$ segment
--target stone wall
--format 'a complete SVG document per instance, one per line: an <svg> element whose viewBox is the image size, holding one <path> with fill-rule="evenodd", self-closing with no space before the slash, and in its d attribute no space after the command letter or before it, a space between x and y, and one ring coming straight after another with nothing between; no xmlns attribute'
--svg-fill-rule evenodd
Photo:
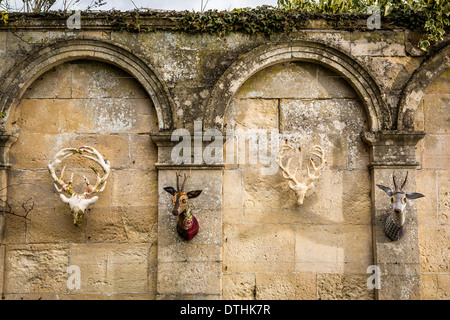
<svg viewBox="0 0 450 320"><path fill-rule="evenodd" d="M393 27L372 31L359 27L353 31L337 30L320 22L292 34L252 35L237 33L221 36L170 31L153 21L146 22L156 31L137 33L115 30L106 19L91 19L78 30L68 30L58 19L48 18L0 29L0 104L5 115L1 129L0 152L1 195L20 213L20 204L32 199L34 206L29 220L1 213L0 288L4 299L362 299L447 299L450 291L448 276L448 168L447 140L449 47L444 43L425 54L414 48L412 41L419 36L411 31ZM237 157L249 151L250 144L239 145L233 133L224 146L224 161L212 164L200 160L187 164L175 164L170 154L176 142L170 138L176 128L200 135L208 129L215 129L224 134L250 131L275 132L302 149L300 173L304 175L313 144L323 146L327 160L321 176L301 206L279 170L271 174L262 174L267 165L236 159L225 161L232 147ZM61 202L45 166L59 149L91 144L108 158L113 166L106 189L88 212L82 227L75 227L68 207ZM407 203L408 232L400 241L389 241L382 230L385 216L390 210L389 198L375 184L391 185L393 170L402 176L409 171L408 190L424 193L427 197ZM175 231L176 219L170 212L171 198L162 188L175 185L176 169L191 175L186 188L204 191L192 202L201 230L191 242L182 241ZM73 158L68 165L74 168L76 188L83 188L82 175L89 173L88 162ZM367 288L368 266L379 265L381 272L381 289ZM78 266L81 272L81 289L69 289L67 267Z"/></svg>
<svg viewBox="0 0 450 320"><path fill-rule="evenodd" d="M450 201L449 184L450 178L448 169L450 164L448 152L449 142L449 123L448 125L450 90L449 82L450 76L450 69L447 70L434 80L426 90L415 120L416 128L427 131L427 135L420 143L418 147L420 151L418 158L422 165L418 173L418 183L417 188L427 193L427 199L418 203L419 239L421 266L421 291L423 299L449 299L448 287L450 282L449 241L449 217Z"/></svg>

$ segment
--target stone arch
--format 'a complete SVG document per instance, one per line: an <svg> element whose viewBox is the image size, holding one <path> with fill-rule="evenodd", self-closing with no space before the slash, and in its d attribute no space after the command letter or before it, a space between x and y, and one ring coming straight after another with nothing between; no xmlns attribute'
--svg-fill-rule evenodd
<svg viewBox="0 0 450 320"><path fill-rule="evenodd" d="M6 74L0 87L0 108L5 115L4 124L11 125L8 120L11 116L28 86L41 75L57 65L70 61L81 59L95 60L111 64L125 71L135 78L143 87L151 99L156 110L160 131L169 131L173 126L173 108L174 104L167 88L155 71L146 61L122 47L109 41L89 38L58 40L43 47L39 47L33 51L23 60L18 63Z"/></svg>
<svg viewBox="0 0 450 320"><path fill-rule="evenodd" d="M424 95L426 88L443 72L448 68L450 68L450 45L447 45L435 53L420 66L411 77L404 89L402 93L398 108L399 112L397 122L397 129L401 130L414 131L414 120L416 111L420 104Z"/></svg>
<svg viewBox="0 0 450 320"><path fill-rule="evenodd" d="M224 116L227 107L233 96L245 81L262 69L278 63L290 61L302 61L315 63L330 69L346 78L363 102L369 121L370 130L375 131L392 128L392 118L389 110L383 99L378 85L372 76L358 63L348 55L336 49L320 43L301 41L302 42L283 43L275 45L264 45L252 50L234 63L219 80L214 88L206 109L206 127L222 129Z"/></svg>

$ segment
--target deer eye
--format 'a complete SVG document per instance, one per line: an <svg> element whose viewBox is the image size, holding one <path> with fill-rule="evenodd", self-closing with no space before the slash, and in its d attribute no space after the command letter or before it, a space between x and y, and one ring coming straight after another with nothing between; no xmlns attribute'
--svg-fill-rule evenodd
<svg viewBox="0 0 450 320"><path fill-rule="evenodd" d="M187 201L186 199L182 199L182 203L184 204L188 202Z"/></svg>
<svg viewBox="0 0 450 320"><path fill-rule="evenodd" d="M406 202L406 197L403 197L402 200L402 204L405 204Z"/></svg>
<svg viewBox="0 0 450 320"><path fill-rule="evenodd" d="M393 195L391 198L391 203L393 203L393 205L396 201L395 197Z"/></svg>

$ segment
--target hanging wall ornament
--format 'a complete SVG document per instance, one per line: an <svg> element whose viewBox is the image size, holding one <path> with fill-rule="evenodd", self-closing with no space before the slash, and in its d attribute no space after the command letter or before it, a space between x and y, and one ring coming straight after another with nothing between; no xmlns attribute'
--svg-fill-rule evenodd
<svg viewBox="0 0 450 320"><path fill-rule="evenodd" d="M384 229L386 236L390 239L394 241L399 240L403 236L406 231L407 226L404 212L407 204L407 199L411 200L423 197L425 197L423 194L415 192L411 193L406 193L404 190L405 184L406 186L408 175L408 171L400 188L398 187L394 171L393 176L394 190L388 187L381 185L377 184L378 187L384 191L389 195L391 199L392 209L392 213L386 218Z"/></svg>
<svg viewBox="0 0 450 320"><path fill-rule="evenodd" d="M87 208L98 200L98 196L90 197L95 193L99 193L103 192L106 186L106 181L110 172L110 165L109 161L104 159L102 155L95 149L89 146L85 146L78 149L76 148L67 148L59 151L49 163L48 165L48 169L53 179L56 190L61 193L60 196L61 200L69 206L74 218L74 224L78 226L82 225L84 215ZM69 183L66 183L63 178L65 169L65 165L62 169L59 178L56 174L55 170L65 159L76 154L80 155L83 157L92 160L101 166L103 172L103 176L101 176L97 168L89 167L93 170L97 177L96 185L91 185L87 178L83 177L86 183L87 187L84 193L78 193L73 190L73 172L72 174ZM71 197L67 197L63 193L67 194Z"/></svg>
<svg viewBox="0 0 450 320"><path fill-rule="evenodd" d="M301 170L301 149L299 148L300 153L299 166L292 170L290 167L292 157L287 158L287 155L292 151L294 151L294 147L288 144L286 140L284 145L281 145L277 162L283 173L283 177L288 180L288 185L294 192L297 197L298 204L302 205L304 201L307 191L313 188L315 181L319 179L321 171L324 166L326 161L324 151L322 147L318 145L313 146L311 153L313 155L317 158L315 162L313 158L310 158L307 169L307 176L300 181L298 180L297 175L298 170Z"/></svg>
<svg viewBox="0 0 450 320"><path fill-rule="evenodd" d="M184 187L186 182L190 175L184 175L184 180L180 189L179 184L179 178L182 176L178 173L176 173L177 185L177 189L172 187L168 187L162 188L173 196L172 201L172 214L178 217L177 230L180 236L184 238L186 241L190 241L195 237L199 230L199 224L196 218L192 213L189 203L189 199L196 198L201 194L202 190L197 190L188 192L184 192Z"/></svg>

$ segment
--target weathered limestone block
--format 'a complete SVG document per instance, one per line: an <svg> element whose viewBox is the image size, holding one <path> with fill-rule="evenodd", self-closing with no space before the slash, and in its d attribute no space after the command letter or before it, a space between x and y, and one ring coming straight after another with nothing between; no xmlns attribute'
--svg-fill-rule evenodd
<svg viewBox="0 0 450 320"><path fill-rule="evenodd" d="M113 67L107 64L101 63L94 61L81 60L72 63L71 70L74 76L72 80L72 92L71 97L75 99L82 99L91 98L95 99L112 98L144 99L148 97L142 87L132 76L118 68Z"/></svg>
<svg viewBox="0 0 450 320"><path fill-rule="evenodd" d="M214 295L219 296L222 294L221 275L221 262L213 262L209 261L205 262L199 261L189 261L187 262L160 262L158 265L158 294L163 296L176 294L185 297L188 295Z"/></svg>
<svg viewBox="0 0 450 320"><path fill-rule="evenodd" d="M418 124L417 117L423 117L424 124L426 127L427 134L446 134L446 135L450 134L450 129L447 123L448 115L450 112L450 88L448 93L427 93L430 91L426 90L427 94L425 94L419 108L416 113L416 120L415 124ZM437 91L440 89L434 89ZM441 78L439 76L438 80Z"/></svg>
<svg viewBox="0 0 450 320"><path fill-rule="evenodd" d="M355 91L350 87L344 77L332 71L325 68L318 66L318 82L319 98L336 98L345 99L343 98L356 99L357 97Z"/></svg>
<svg viewBox="0 0 450 320"><path fill-rule="evenodd" d="M365 32L356 31L351 33L350 39L351 45L351 54L355 56L405 56L404 33L396 31L387 31Z"/></svg>
<svg viewBox="0 0 450 320"><path fill-rule="evenodd" d="M86 219L87 223L86 228L86 237L90 243L103 243L107 242L118 243L132 243L155 242L157 235L157 208L149 206L126 206L124 207L108 207L102 208L98 207L94 207L90 210Z"/></svg>
<svg viewBox="0 0 450 320"><path fill-rule="evenodd" d="M438 192L439 186L437 182L438 177L438 173L434 170L426 169L422 169L416 171L417 183L417 189L421 192L427 196L418 201L416 205L418 213L418 221L420 225L425 224L437 224L438 222L437 206L438 198Z"/></svg>
<svg viewBox="0 0 450 320"><path fill-rule="evenodd" d="M372 252L372 237L369 226L341 225L307 225L303 226L296 226L296 272L321 273L362 273L366 271L367 267L373 263Z"/></svg>
<svg viewBox="0 0 450 320"><path fill-rule="evenodd" d="M85 229L77 228L73 225L73 217L67 205L62 205L55 195L54 200L55 205L51 207L34 207L30 214L31 221L21 221L26 224L26 228L17 230L19 234L25 231L26 238L28 243L51 243L66 242L81 243L85 241ZM15 224L18 224L22 218L14 217L9 217L8 224L14 221ZM9 234L8 238L12 243L17 235ZM86 215L86 220L89 221L92 217L91 213L89 210Z"/></svg>
<svg viewBox="0 0 450 320"><path fill-rule="evenodd" d="M77 292L90 293L97 293L101 292L114 293L148 292L148 275L149 253L149 245L145 243L141 244L71 244L71 253L70 264L79 266L81 275L81 290Z"/></svg>
<svg viewBox="0 0 450 320"><path fill-rule="evenodd" d="M320 43L325 43L329 44L335 48L339 49L345 52L350 52L350 36L351 32L340 30L338 33L334 30L325 30L324 28L320 28L320 30L316 30L312 29L308 30L299 30L293 33L294 37L297 39L311 41L316 41ZM276 35L273 36L276 37Z"/></svg>
<svg viewBox="0 0 450 320"><path fill-rule="evenodd" d="M23 97L25 99L67 99L71 98L72 82L72 72L68 72L66 65L62 64L54 67L45 73L28 87Z"/></svg>
<svg viewBox="0 0 450 320"><path fill-rule="evenodd" d="M367 275L349 274L317 274L317 295L319 300L370 300L374 299L373 290L369 290L366 283L367 279Z"/></svg>
<svg viewBox="0 0 450 320"><path fill-rule="evenodd" d="M22 131L33 133L50 134L57 134L59 130L60 116L60 108L63 103L63 100L49 99L24 99L21 105L21 118L20 125ZM72 103L64 102L64 106Z"/></svg>
<svg viewBox="0 0 450 320"><path fill-rule="evenodd" d="M449 287L450 289L450 275L446 274L421 274L421 299L426 300L449 300L450 298Z"/></svg>
<svg viewBox="0 0 450 320"><path fill-rule="evenodd" d="M8 245L6 249L5 270L5 285L4 290L6 294L47 293L60 293L67 292L67 268L69 264L70 247L66 244L38 244L34 245L18 244L16 245Z"/></svg>
<svg viewBox="0 0 450 320"><path fill-rule="evenodd" d="M248 274L230 274L224 273L222 282L223 288L223 300L256 300L256 279L254 274L246 273Z"/></svg>
<svg viewBox="0 0 450 320"><path fill-rule="evenodd" d="M295 255L294 249L295 237L294 230L292 226L281 224L250 224L234 225L224 225L224 239L223 258L224 272L293 272Z"/></svg>
<svg viewBox="0 0 450 320"><path fill-rule="evenodd" d="M450 161L447 150L449 150L450 146L450 141L447 134L430 134L422 141L418 147L419 152L418 152L421 163L421 167L425 169L442 169L444 170L450 168Z"/></svg>
<svg viewBox="0 0 450 320"><path fill-rule="evenodd" d="M427 87L426 91L426 95L429 94L449 94L449 86L450 72L450 68L448 69L447 69L443 72Z"/></svg>
<svg viewBox="0 0 450 320"><path fill-rule="evenodd" d="M372 56L364 57L364 63L373 74L377 75L376 78L381 86L388 92L399 94L402 89L413 73L419 66L423 59L424 58L408 57L409 56L401 57L396 56L390 57Z"/></svg>
<svg viewBox="0 0 450 320"><path fill-rule="evenodd" d="M131 161L129 155L130 150L129 149L128 135L123 134L119 135L109 135L104 133L102 134L82 134L78 135L74 134L62 134L62 144L64 147L71 146L78 147L87 145L90 146L98 146L97 150L103 155L105 159L109 160L111 164L111 170L120 169L125 169L129 167ZM56 151L52 156L56 154Z"/></svg>
<svg viewBox="0 0 450 320"><path fill-rule="evenodd" d="M254 75L242 85L237 96L239 98L315 98L319 96L317 77L317 66L313 64L298 62L291 62L289 63L280 63L262 70Z"/></svg>
<svg viewBox="0 0 450 320"><path fill-rule="evenodd" d="M450 249L448 245L443 245L449 243L450 239L450 230L445 224L443 225L419 225L419 235L420 263L422 272L437 272L448 273L450 269Z"/></svg>
<svg viewBox="0 0 450 320"><path fill-rule="evenodd" d="M52 183L52 179L47 170L41 169L43 170L10 170L9 175L8 183L10 186L8 189L8 199L12 204L19 205L26 202L31 198L37 207L49 207L49 203L54 203L53 200L59 198L56 191L54 191L54 187Z"/></svg>
<svg viewBox="0 0 450 320"><path fill-rule="evenodd" d="M257 300L312 300L316 299L316 275L311 273L296 273L286 274L282 273L272 274L274 273L266 274L256 274L256 282L255 291Z"/></svg>
<svg viewBox="0 0 450 320"><path fill-rule="evenodd" d="M343 173L342 213L344 224L356 224L371 225L371 203L370 174L366 171L358 171L348 171Z"/></svg>
<svg viewBox="0 0 450 320"><path fill-rule="evenodd" d="M15 169L43 169L47 167L48 162L60 149L59 143L62 137L55 134L50 134L32 133L22 132L18 140L11 148L10 159L11 163Z"/></svg>
<svg viewBox="0 0 450 320"><path fill-rule="evenodd" d="M4 274L5 258L5 254L6 246L4 245L0 245L0 279L4 279ZM3 294L4 280L0 281L0 293ZM1 216L0 218L1 220Z"/></svg>
<svg viewBox="0 0 450 320"><path fill-rule="evenodd" d="M242 170L223 170L223 223L241 223L243 218L243 174Z"/></svg>
<svg viewBox="0 0 450 320"><path fill-rule="evenodd" d="M254 170L245 170L243 173L244 192L243 194L244 200L243 204L244 208L291 208L296 206L297 200L295 195L289 187L280 170L279 170L278 174L270 175L261 175L259 170L252 169Z"/></svg>
<svg viewBox="0 0 450 320"><path fill-rule="evenodd" d="M158 194L157 187L158 189L157 172L155 171L127 170L113 170L111 178L112 182L111 204L114 206L146 206L153 202L154 197Z"/></svg>
<svg viewBox="0 0 450 320"><path fill-rule="evenodd" d="M439 209L438 216L439 222L445 224L450 222L450 170L438 170L438 179L437 181L439 190L438 197L438 202L437 204Z"/></svg>
<svg viewBox="0 0 450 320"><path fill-rule="evenodd" d="M336 99L314 100L286 100L280 102L281 131L289 138L295 140L297 144L301 146L305 157L309 158L307 147L318 144L323 146L326 152L328 167L335 169L364 169L365 164L368 160L367 150L362 144L360 140L355 138L360 132L368 128L367 119L364 113L361 102L355 99Z"/></svg>
<svg viewBox="0 0 450 320"><path fill-rule="evenodd" d="M145 170L155 170L155 163L157 163L157 149L151 140L150 135L130 135L129 139L130 157L131 163L129 169Z"/></svg>
<svg viewBox="0 0 450 320"><path fill-rule="evenodd" d="M239 134L238 130L265 129L278 129L278 100L274 99L236 99L230 107L230 111L228 111L229 118L225 118L226 122L231 124L229 129L235 129L235 134ZM231 110L231 114L229 116Z"/></svg>

